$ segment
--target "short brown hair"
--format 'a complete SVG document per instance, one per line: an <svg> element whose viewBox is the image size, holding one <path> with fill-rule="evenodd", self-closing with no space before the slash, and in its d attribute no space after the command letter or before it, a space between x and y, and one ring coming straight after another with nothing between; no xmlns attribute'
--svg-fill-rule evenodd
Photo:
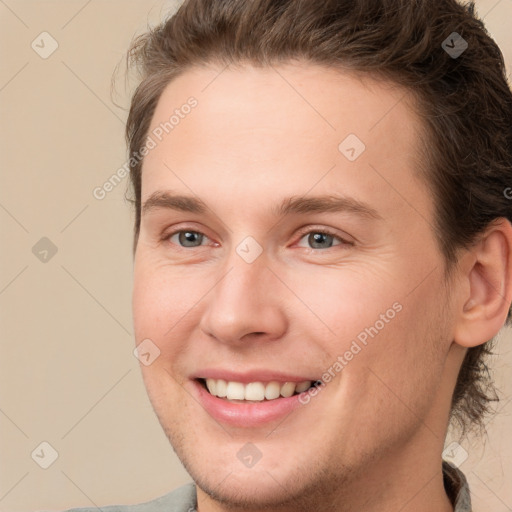
<svg viewBox="0 0 512 512"><path fill-rule="evenodd" d="M511 202L504 192L512 183L512 95L506 80L504 60L498 47L475 14L473 3L463 5L451 0L186 0L172 17L135 40L128 54L128 63L141 71L141 81L133 96L126 129L130 155L139 155L160 95L167 84L192 66L215 63L222 66L246 62L260 67L297 59L330 67L341 67L385 78L408 89L417 100L427 137L422 146L424 162L420 173L435 199L435 234L446 263L447 275L456 263L458 250L469 247L493 220L503 217L512 221ZM452 416L463 429L483 423L484 414L489 411L490 402L497 399L485 360L493 340L468 350L459 374L452 401ZM134 252L137 245L140 226L142 160L132 159L130 173L135 209ZM456 57L447 50L455 46L454 37L467 44L465 51Z"/></svg>

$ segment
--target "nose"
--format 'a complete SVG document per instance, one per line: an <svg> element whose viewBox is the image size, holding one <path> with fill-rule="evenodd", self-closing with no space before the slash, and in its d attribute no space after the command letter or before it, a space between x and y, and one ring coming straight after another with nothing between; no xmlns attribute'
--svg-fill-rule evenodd
<svg viewBox="0 0 512 512"><path fill-rule="evenodd" d="M243 344L250 340L273 340L281 338L288 328L288 320L285 313L281 287L278 280L269 268L263 255L251 263L247 263L235 253L228 267L228 272L217 283L208 295L201 319L200 326L203 332L220 342L232 344Z"/></svg>

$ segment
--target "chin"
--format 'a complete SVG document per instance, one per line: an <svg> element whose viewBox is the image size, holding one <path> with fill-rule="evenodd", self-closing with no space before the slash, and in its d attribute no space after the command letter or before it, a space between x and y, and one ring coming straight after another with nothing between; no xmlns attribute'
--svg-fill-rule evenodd
<svg viewBox="0 0 512 512"><path fill-rule="evenodd" d="M226 475L220 482L202 470L199 474L190 474L198 487L211 498L219 503L233 507L257 509L268 507L276 507L287 503L302 495L305 491L292 475L286 475L275 472L271 473L262 468L256 473L254 468L243 471L226 471Z"/></svg>

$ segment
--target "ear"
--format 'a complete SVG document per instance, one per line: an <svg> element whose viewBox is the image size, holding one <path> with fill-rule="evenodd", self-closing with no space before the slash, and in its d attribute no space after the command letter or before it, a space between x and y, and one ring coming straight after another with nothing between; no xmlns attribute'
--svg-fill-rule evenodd
<svg viewBox="0 0 512 512"><path fill-rule="evenodd" d="M512 226L507 219L501 218L491 224L479 238L477 243L468 250L463 257L461 268L463 269L461 290L463 290L456 322L454 336L455 343L468 348L482 344L494 337L505 323L512 300Z"/></svg>

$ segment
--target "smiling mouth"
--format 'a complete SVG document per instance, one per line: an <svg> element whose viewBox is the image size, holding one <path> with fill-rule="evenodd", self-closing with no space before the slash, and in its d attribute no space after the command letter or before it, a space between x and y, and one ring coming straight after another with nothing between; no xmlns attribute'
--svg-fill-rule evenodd
<svg viewBox="0 0 512 512"><path fill-rule="evenodd" d="M253 403L276 400L282 398L287 398L307 391L313 387L318 387L322 381L282 382L275 381L263 382L251 382L246 384L233 381L226 381L222 379L210 379L199 378L195 380L213 396L235 403Z"/></svg>

